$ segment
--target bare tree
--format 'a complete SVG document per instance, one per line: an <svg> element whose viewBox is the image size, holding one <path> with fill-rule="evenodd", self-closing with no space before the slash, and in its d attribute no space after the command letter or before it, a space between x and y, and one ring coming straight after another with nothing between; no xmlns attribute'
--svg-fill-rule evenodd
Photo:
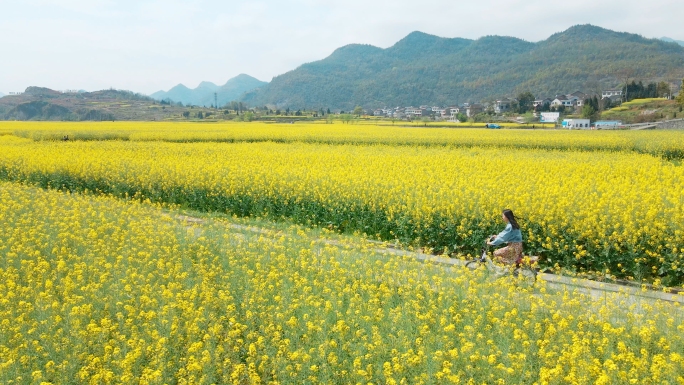
<svg viewBox="0 0 684 385"><path fill-rule="evenodd" d="M588 96L592 96L596 95L600 98L602 94L603 89L601 84L599 81L595 79L591 79L584 83L584 91Z"/></svg>
<svg viewBox="0 0 684 385"><path fill-rule="evenodd" d="M627 94L628 86L630 81L634 76L635 72L633 68L625 68L616 72L616 77L621 81L624 86L625 91L623 97L623 101L627 101Z"/></svg>

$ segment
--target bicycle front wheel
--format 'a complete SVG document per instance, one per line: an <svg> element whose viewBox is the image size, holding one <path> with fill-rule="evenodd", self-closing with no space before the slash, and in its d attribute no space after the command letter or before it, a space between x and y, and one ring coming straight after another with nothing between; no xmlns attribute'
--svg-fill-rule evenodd
<svg viewBox="0 0 684 385"><path fill-rule="evenodd" d="M527 283L532 284L536 281L537 274L536 270L526 267L521 267L523 268L518 268L515 272L515 276L520 278L523 281Z"/></svg>

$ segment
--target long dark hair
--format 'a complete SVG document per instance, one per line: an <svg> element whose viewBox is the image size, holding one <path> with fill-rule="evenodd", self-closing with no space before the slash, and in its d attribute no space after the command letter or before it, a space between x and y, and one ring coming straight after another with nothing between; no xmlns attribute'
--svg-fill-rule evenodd
<svg viewBox="0 0 684 385"><path fill-rule="evenodd" d="M507 218L513 229L520 229L520 227L517 221L517 217L514 214L511 209L506 209L501 213Z"/></svg>

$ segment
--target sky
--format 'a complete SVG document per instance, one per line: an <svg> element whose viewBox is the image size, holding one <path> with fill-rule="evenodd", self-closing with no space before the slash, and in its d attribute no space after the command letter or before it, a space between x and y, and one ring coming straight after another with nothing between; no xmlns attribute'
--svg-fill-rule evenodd
<svg viewBox="0 0 684 385"><path fill-rule="evenodd" d="M112 88L129 90L146 94L168 89L180 83L194 89L203 80L221 85L238 74L245 73L265 81L305 63L325 58L337 48L352 43L371 44L385 49L415 30L443 37L458 37L474 39L487 35L512 36L535 42L575 25L587 23L618 31L636 33L649 38L668 37L684 41L684 28L680 28L684 7L684 1L662 0L576 0L565 5L556 2L532 0L488 0L472 1L426 0L415 1L397 0L259 0L189 1L167 0L0 0L0 93L23 91L27 86L41 86L58 90L79 89L90 91Z"/></svg>

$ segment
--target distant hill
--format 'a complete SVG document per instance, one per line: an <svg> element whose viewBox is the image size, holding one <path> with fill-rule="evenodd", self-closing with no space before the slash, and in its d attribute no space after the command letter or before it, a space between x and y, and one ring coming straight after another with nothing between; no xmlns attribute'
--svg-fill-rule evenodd
<svg viewBox="0 0 684 385"><path fill-rule="evenodd" d="M668 42L673 42L678 44L682 46L684 46L684 41L679 40L675 40L667 37L662 37L660 40Z"/></svg>
<svg viewBox="0 0 684 385"><path fill-rule="evenodd" d="M170 100L174 102L181 102L186 105L209 106L214 105L214 93L217 93L218 105L222 106L229 102L239 100L244 93L251 91L268 84L250 76L245 74L241 74L229 80L222 87L210 82L202 82L196 89L191 89L181 84L174 87L168 91L158 91L150 96L157 100Z"/></svg>
<svg viewBox="0 0 684 385"><path fill-rule="evenodd" d="M5 94L1 92L0 93L0 98L4 96L5 96Z"/></svg>
<svg viewBox="0 0 684 385"><path fill-rule="evenodd" d="M658 39L647 39L639 35L617 32L590 25L577 25L536 44L513 37L488 36L475 40L456 38L442 38L415 31L387 49L366 45L353 44L339 48L325 59L303 65L294 70L276 77L267 85L246 94L242 99L249 105L271 105L280 108L338 108L348 110L358 105L368 108L429 104L442 106L465 102L474 102L515 95L520 92L529 90L537 96L548 96L580 90L594 92L618 86L621 82L620 71L632 71L632 78L646 80L675 79L684 77L684 48Z"/></svg>
<svg viewBox="0 0 684 385"><path fill-rule="evenodd" d="M92 92L64 93L41 87L29 87L22 95L7 95L0 99L0 120L44 120L63 121L106 120L155 120L178 119L187 108L169 105L163 105L149 97L128 91L116 90L107 90ZM195 109L195 114L202 109Z"/></svg>

